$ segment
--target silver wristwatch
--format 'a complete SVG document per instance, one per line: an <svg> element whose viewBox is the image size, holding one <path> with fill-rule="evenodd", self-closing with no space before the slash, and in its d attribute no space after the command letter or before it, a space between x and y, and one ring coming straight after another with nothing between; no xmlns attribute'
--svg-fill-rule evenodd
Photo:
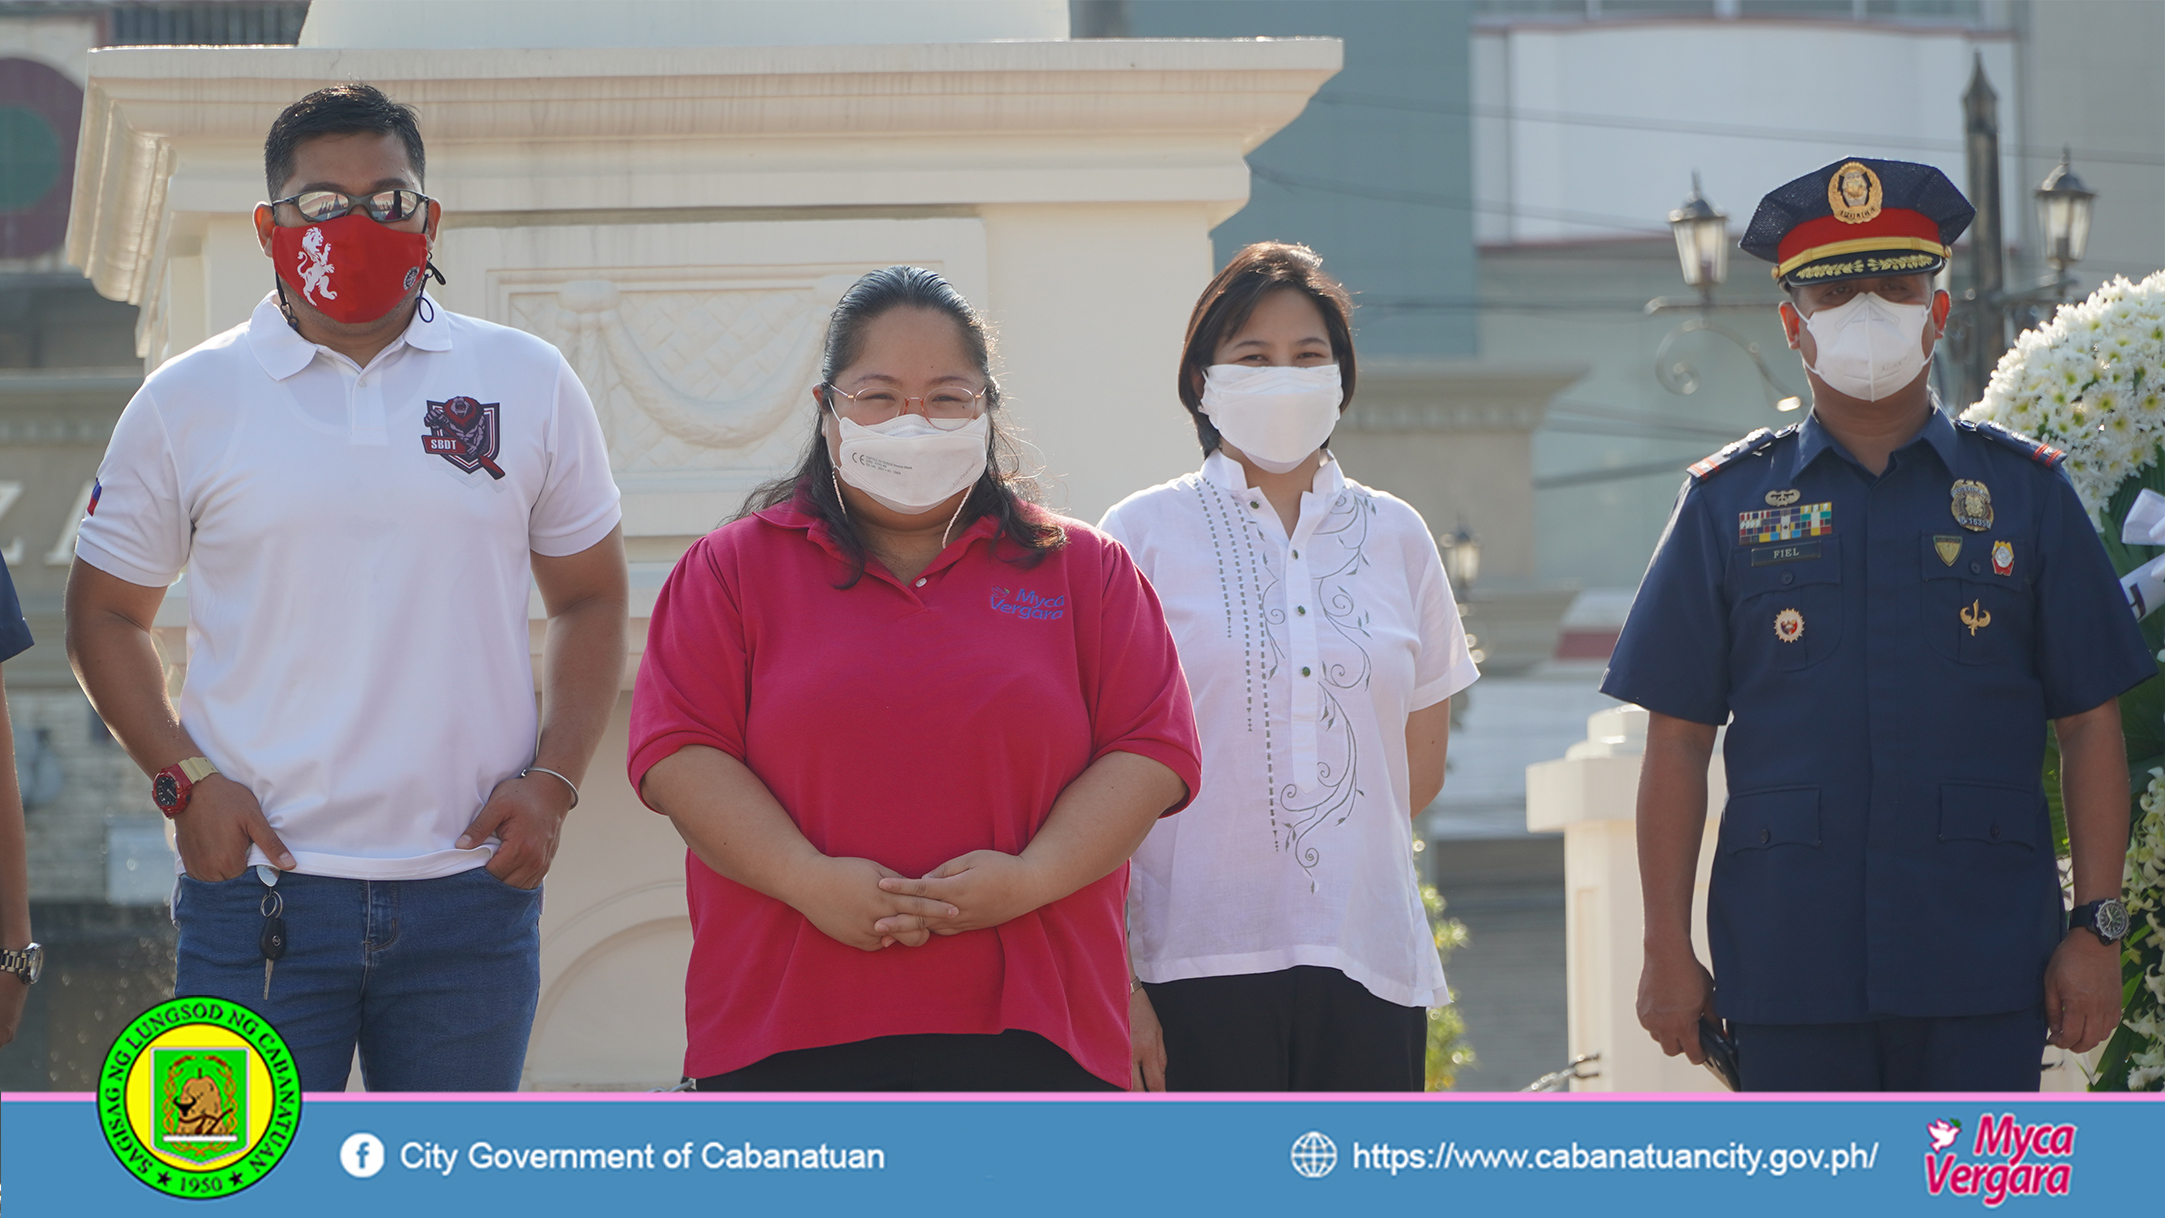
<svg viewBox="0 0 2165 1218"><path fill-rule="evenodd" d="M2125 937L2130 928L2130 920L2125 904L2117 898L2106 898L2075 907L2069 915L2070 930L2081 928L2091 930L2104 944L2111 945Z"/></svg>
<svg viewBox="0 0 2165 1218"><path fill-rule="evenodd" d="M35 984L40 978L44 965L44 950L38 943L32 942L22 949L0 949L0 972L15 974L26 985Z"/></svg>

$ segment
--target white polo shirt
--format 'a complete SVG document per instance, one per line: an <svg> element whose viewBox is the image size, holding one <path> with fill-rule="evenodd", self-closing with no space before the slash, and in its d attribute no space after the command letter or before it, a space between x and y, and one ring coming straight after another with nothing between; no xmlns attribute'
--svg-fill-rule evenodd
<svg viewBox="0 0 2165 1218"><path fill-rule="evenodd" d="M163 588L188 571L188 666L179 708L182 725L223 774L251 789L305 874L374 879L433 878L481 865L494 847L451 848L497 784L532 762L538 726L528 635L529 554L574 555L603 539L621 518L603 437L587 392L555 348L528 334L425 305L403 334L365 367L297 335L267 296L247 322L166 363L148 378L118 420L75 551L83 561L130 583Z"/></svg>
<svg viewBox="0 0 2165 1218"><path fill-rule="evenodd" d="M1333 458L1320 467L1291 533L1237 463L1214 452L1199 472L1138 493L1110 509L1099 526L1126 546L1159 595L1191 690L1203 749L1202 785L1188 809L1158 822L1134 856L1128 917L1134 967L1145 982L1260 973L1307 965L1338 969L1385 1001L1422 1008L1450 1001L1413 869L1406 718L1470 685L1478 676L1435 543L1417 512L1392 496L1346 481Z"/></svg>

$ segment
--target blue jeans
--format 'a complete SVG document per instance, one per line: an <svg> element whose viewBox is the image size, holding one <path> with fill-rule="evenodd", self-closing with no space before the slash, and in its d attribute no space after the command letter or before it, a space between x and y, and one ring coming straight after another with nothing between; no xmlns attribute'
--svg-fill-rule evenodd
<svg viewBox="0 0 2165 1218"><path fill-rule="evenodd" d="M358 1044L364 1082L371 1091L516 1091L538 998L540 889L514 889L479 867L450 876L425 880L369 881L287 873L277 877L289 945L273 970L265 999L262 941L266 887L252 869L233 879L211 883L182 875L173 911L178 935L175 994L213 996L239 1003L268 1019L295 1056L303 1090L344 1090Z"/></svg>

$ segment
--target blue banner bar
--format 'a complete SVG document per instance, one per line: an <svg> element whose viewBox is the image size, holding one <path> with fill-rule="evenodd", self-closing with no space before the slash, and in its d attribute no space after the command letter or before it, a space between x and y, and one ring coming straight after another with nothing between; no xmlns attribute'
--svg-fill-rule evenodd
<svg viewBox="0 0 2165 1218"><path fill-rule="evenodd" d="M2158 1205L2157 1149L2165 1144L2165 1105L2149 1097L1966 1096L1879 1098L1514 1096L986 1098L634 1096L307 1096L293 1146L260 1183L211 1202L167 1197L131 1177L108 1146L89 1095L0 1095L0 1149L7 1213L13 1216L206 1212L309 1218L440 1214L594 1215L668 1204L729 1213L1123 1214L1443 1212L1462 1206L1673 1215L1703 1204L1745 1207L1748 1214L2055 1212L2115 1206L2142 1213Z"/></svg>

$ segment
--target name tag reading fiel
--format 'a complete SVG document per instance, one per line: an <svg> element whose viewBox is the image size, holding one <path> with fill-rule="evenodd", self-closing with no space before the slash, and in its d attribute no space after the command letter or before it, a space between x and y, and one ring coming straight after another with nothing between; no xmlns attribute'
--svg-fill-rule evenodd
<svg viewBox="0 0 2165 1218"><path fill-rule="evenodd" d="M1821 541L1810 540L1778 545L1753 547L1750 552L1751 563L1754 567L1821 557Z"/></svg>

